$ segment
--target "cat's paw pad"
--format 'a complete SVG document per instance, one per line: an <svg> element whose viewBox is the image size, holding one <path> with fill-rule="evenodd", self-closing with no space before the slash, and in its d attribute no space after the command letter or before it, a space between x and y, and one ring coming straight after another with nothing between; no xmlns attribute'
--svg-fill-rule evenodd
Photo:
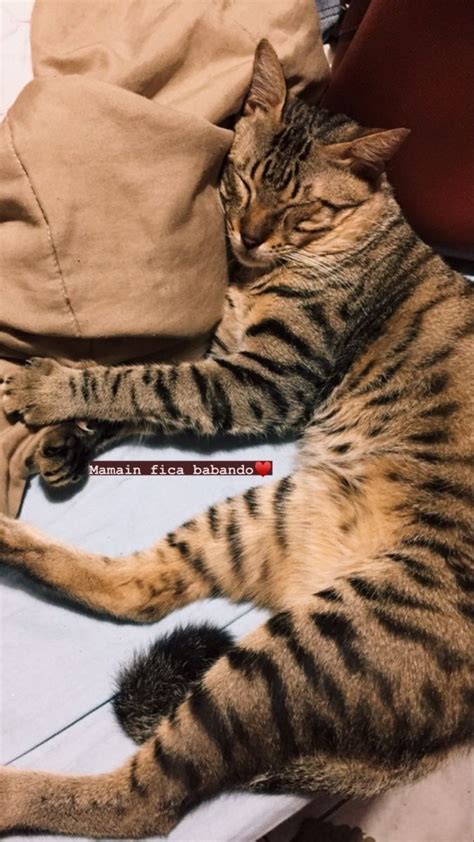
<svg viewBox="0 0 474 842"><path fill-rule="evenodd" d="M79 481L86 475L94 439L94 431L74 423L69 423L52 427L46 430L32 458L32 465L35 472L39 473L46 483L55 487L59 487L73 484Z"/></svg>
<svg viewBox="0 0 474 842"><path fill-rule="evenodd" d="M67 417L67 400L68 370L52 360L43 358L32 358L25 366L13 374L6 377L3 382L2 397L3 410L7 416L18 415L28 424L39 426L62 420Z"/></svg>

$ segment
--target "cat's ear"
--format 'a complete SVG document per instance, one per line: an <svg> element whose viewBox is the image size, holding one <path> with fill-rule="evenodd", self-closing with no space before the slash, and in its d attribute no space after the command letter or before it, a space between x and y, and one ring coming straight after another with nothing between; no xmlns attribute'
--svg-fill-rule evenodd
<svg viewBox="0 0 474 842"><path fill-rule="evenodd" d="M259 43L256 49L254 60L253 72L249 90L244 103L243 112L244 116L251 116L261 112L271 115L278 119L282 112L286 96L286 84L282 68L275 50L267 40L263 39Z"/></svg>
<svg viewBox="0 0 474 842"><path fill-rule="evenodd" d="M386 162L390 160L410 133L410 129L402 128L384 130L367 130L350 141L331 145L326 148L326 152L334 159L345 162L356 175L371 180L377 179L385 169Z"/></svg>

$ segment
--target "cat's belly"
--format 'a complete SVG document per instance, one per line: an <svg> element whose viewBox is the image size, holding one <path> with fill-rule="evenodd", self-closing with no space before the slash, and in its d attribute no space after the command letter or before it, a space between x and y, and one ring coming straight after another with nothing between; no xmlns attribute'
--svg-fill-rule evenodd
<svg viewBox="0 0 474 842"><path fill-rule="evenodd" d="M328 464L305 468L297 473L299 488L292 512L288 514L288 564L282 567L278 585L285 594L292 593L292 601L307 601L309 594L331 586L337 577L387 567L382 560L384 552L394 549L400 536L405 516L400 509L403 493L401 488L386 478L391 466L388 459L372 462L361 460L350 465Z"/></svg>

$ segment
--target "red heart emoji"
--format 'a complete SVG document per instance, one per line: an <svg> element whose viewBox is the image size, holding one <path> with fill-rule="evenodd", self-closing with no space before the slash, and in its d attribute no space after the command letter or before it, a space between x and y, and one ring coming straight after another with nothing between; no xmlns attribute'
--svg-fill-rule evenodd
<svg viewBox="0 0 474 842"><path fill-rule="evenodd" d="M257 461L255 464L255 471L262 477L264 477L272 472L272 461Z"/></svg>

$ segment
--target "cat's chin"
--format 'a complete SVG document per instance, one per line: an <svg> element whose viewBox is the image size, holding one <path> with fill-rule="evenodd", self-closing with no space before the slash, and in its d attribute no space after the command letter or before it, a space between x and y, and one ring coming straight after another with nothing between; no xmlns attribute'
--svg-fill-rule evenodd
<svg viewBox="0 0 474 842"><path fill-rule="evenodd" d="M241 248L235 248L234 246L233 250L236 258L242 265L253 268L268 268L275 264L277 258L275 255L265 254L252 254Z"/></svg>

